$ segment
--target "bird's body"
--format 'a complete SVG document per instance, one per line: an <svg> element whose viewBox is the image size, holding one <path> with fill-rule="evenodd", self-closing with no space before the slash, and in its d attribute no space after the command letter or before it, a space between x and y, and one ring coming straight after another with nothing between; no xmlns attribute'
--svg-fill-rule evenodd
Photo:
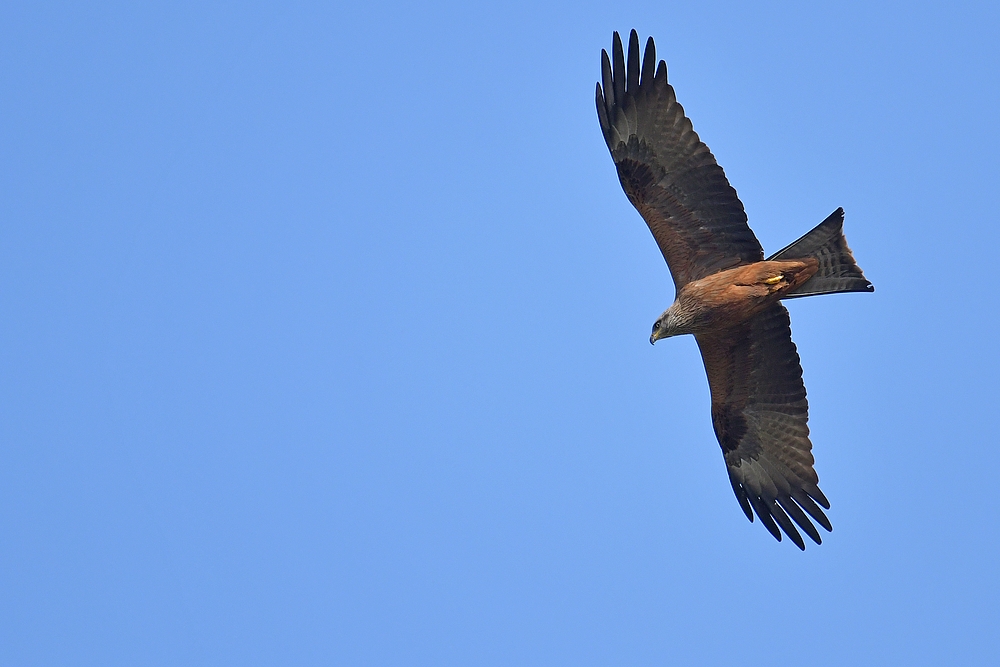
<svg viewBox="0 0 1000 667"><path fill-rule="evenodd" d="M666 321L654 331L651 341L675 335L688 334L706 334L730 328L745 322L782 298L789 292L807 282L818 270L818 261L812 258L799 260L762 261L725 270L688 283L678 293L675 301L658 322Z"/></svg>
<svg viewBox="0 0 1000 667"><path fill-rule="evenodd" d="M853 258L842 232L844 213L840 208L804 236L768 259L748 225L745 209L706 145L699 140L667 80L665 62L656 60L653 39L649 38L640 64L638 35L631 31L627 61L618 32L613 35L613 57L602 51L602 83L597 83L597 111L602 130L626 195L647 223L669 267L676 289L675 301L654 323L650 342L675 335L694 334L702 354L712 396L711 417L737 499L751 522L756 514L779 542L782 531L804 550L796 525L817 543L822 542L812 520L828 530L833 529L822 509L830 505L818 486L807 423L808 409L798 354L791 339L788 313L779 300L818 294L874 291Z"/></svg>

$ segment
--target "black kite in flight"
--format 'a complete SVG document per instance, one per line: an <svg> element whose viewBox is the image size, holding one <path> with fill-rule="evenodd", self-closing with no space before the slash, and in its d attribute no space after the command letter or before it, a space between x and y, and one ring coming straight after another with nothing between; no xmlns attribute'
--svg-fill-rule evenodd
<svg viewBox="0 0 1000 667"><path fill-rule="evenodd" d="M626 195L647 223L669 267L676 287L676 300L654 323L650 341L682 334L693 334L701 351L711 391L711 415L735 495L751 523L755 514L779 542L782 529L801 550L805 545L794 523L819 545L821 537L809 517L828 531L833 529L822 509L831 505L818 486L807 423L807 402L798 355L790 334L789 316L780 299L828 293L874 291L856 264L842 232L844 213L840 208L803 237L765 260L761 246L749 227L743 205L707 146L699 140L667 80L665 61L656 62L654 42L649 38L640 64L638 33L631 31L626 60L619 34L614 32L611 58L602 50L602 83L597 83L596 102L601 128Z"/></svg>

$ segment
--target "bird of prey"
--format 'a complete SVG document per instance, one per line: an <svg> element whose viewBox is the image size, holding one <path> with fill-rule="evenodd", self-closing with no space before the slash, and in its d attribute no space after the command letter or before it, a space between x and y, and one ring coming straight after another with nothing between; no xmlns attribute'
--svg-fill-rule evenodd
<svg viewBox="0 0 1000 667"><path fill-rule="evenodd" d="M682 334L694 334L703 359L711 393L711 416L735 495L751 523L755 515L779 542L783 532L801 549L806 548L795 524L819 545L821 537L812 520L829 532L833 527L823 511L831 506L818 485L807 422L807 402L797 350L791 339L789 317L781 299L828 293L874 291L855 262L842 231L844 212L840 208L804 236L765 260L761 245L749 227L743 205L707 146L698 138L668 82L665 61L657 63L653 39L649 37L641 61L637 32L631 31L626 60L619 34L614 32L611 58L602 49L602 81L596 85L596 104L600 125L626 195L646 222L669 267L676 288L675 301L653 324L650 342Z"/></svg>

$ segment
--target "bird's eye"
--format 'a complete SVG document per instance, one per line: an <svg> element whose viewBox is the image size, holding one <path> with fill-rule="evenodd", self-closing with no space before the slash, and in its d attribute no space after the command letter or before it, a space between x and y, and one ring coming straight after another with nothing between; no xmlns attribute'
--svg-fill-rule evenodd
<svg viewBox="0 0 1000 667"><path fill-rule="evenodd" d="M658 320L656 323L655 321L652 328L654 332L658 330L660 327L660 323Z"/></svg>

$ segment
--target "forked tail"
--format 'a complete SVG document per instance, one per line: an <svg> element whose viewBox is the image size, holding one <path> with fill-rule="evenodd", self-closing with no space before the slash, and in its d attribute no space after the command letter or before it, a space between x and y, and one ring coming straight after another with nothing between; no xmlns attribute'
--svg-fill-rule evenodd
<svg viewBox="0 0 1000 667"><path fill-rule="evenodd" d="M791 298L830 293L849 292L874 292L874 287L864 276L862 271L855 261L843 233L844 211L839 207L834 213L798 240L771 256L767 260L816 258L819 262L819 268L816 274L797 288L785 294L782 298Z"/></svg>

